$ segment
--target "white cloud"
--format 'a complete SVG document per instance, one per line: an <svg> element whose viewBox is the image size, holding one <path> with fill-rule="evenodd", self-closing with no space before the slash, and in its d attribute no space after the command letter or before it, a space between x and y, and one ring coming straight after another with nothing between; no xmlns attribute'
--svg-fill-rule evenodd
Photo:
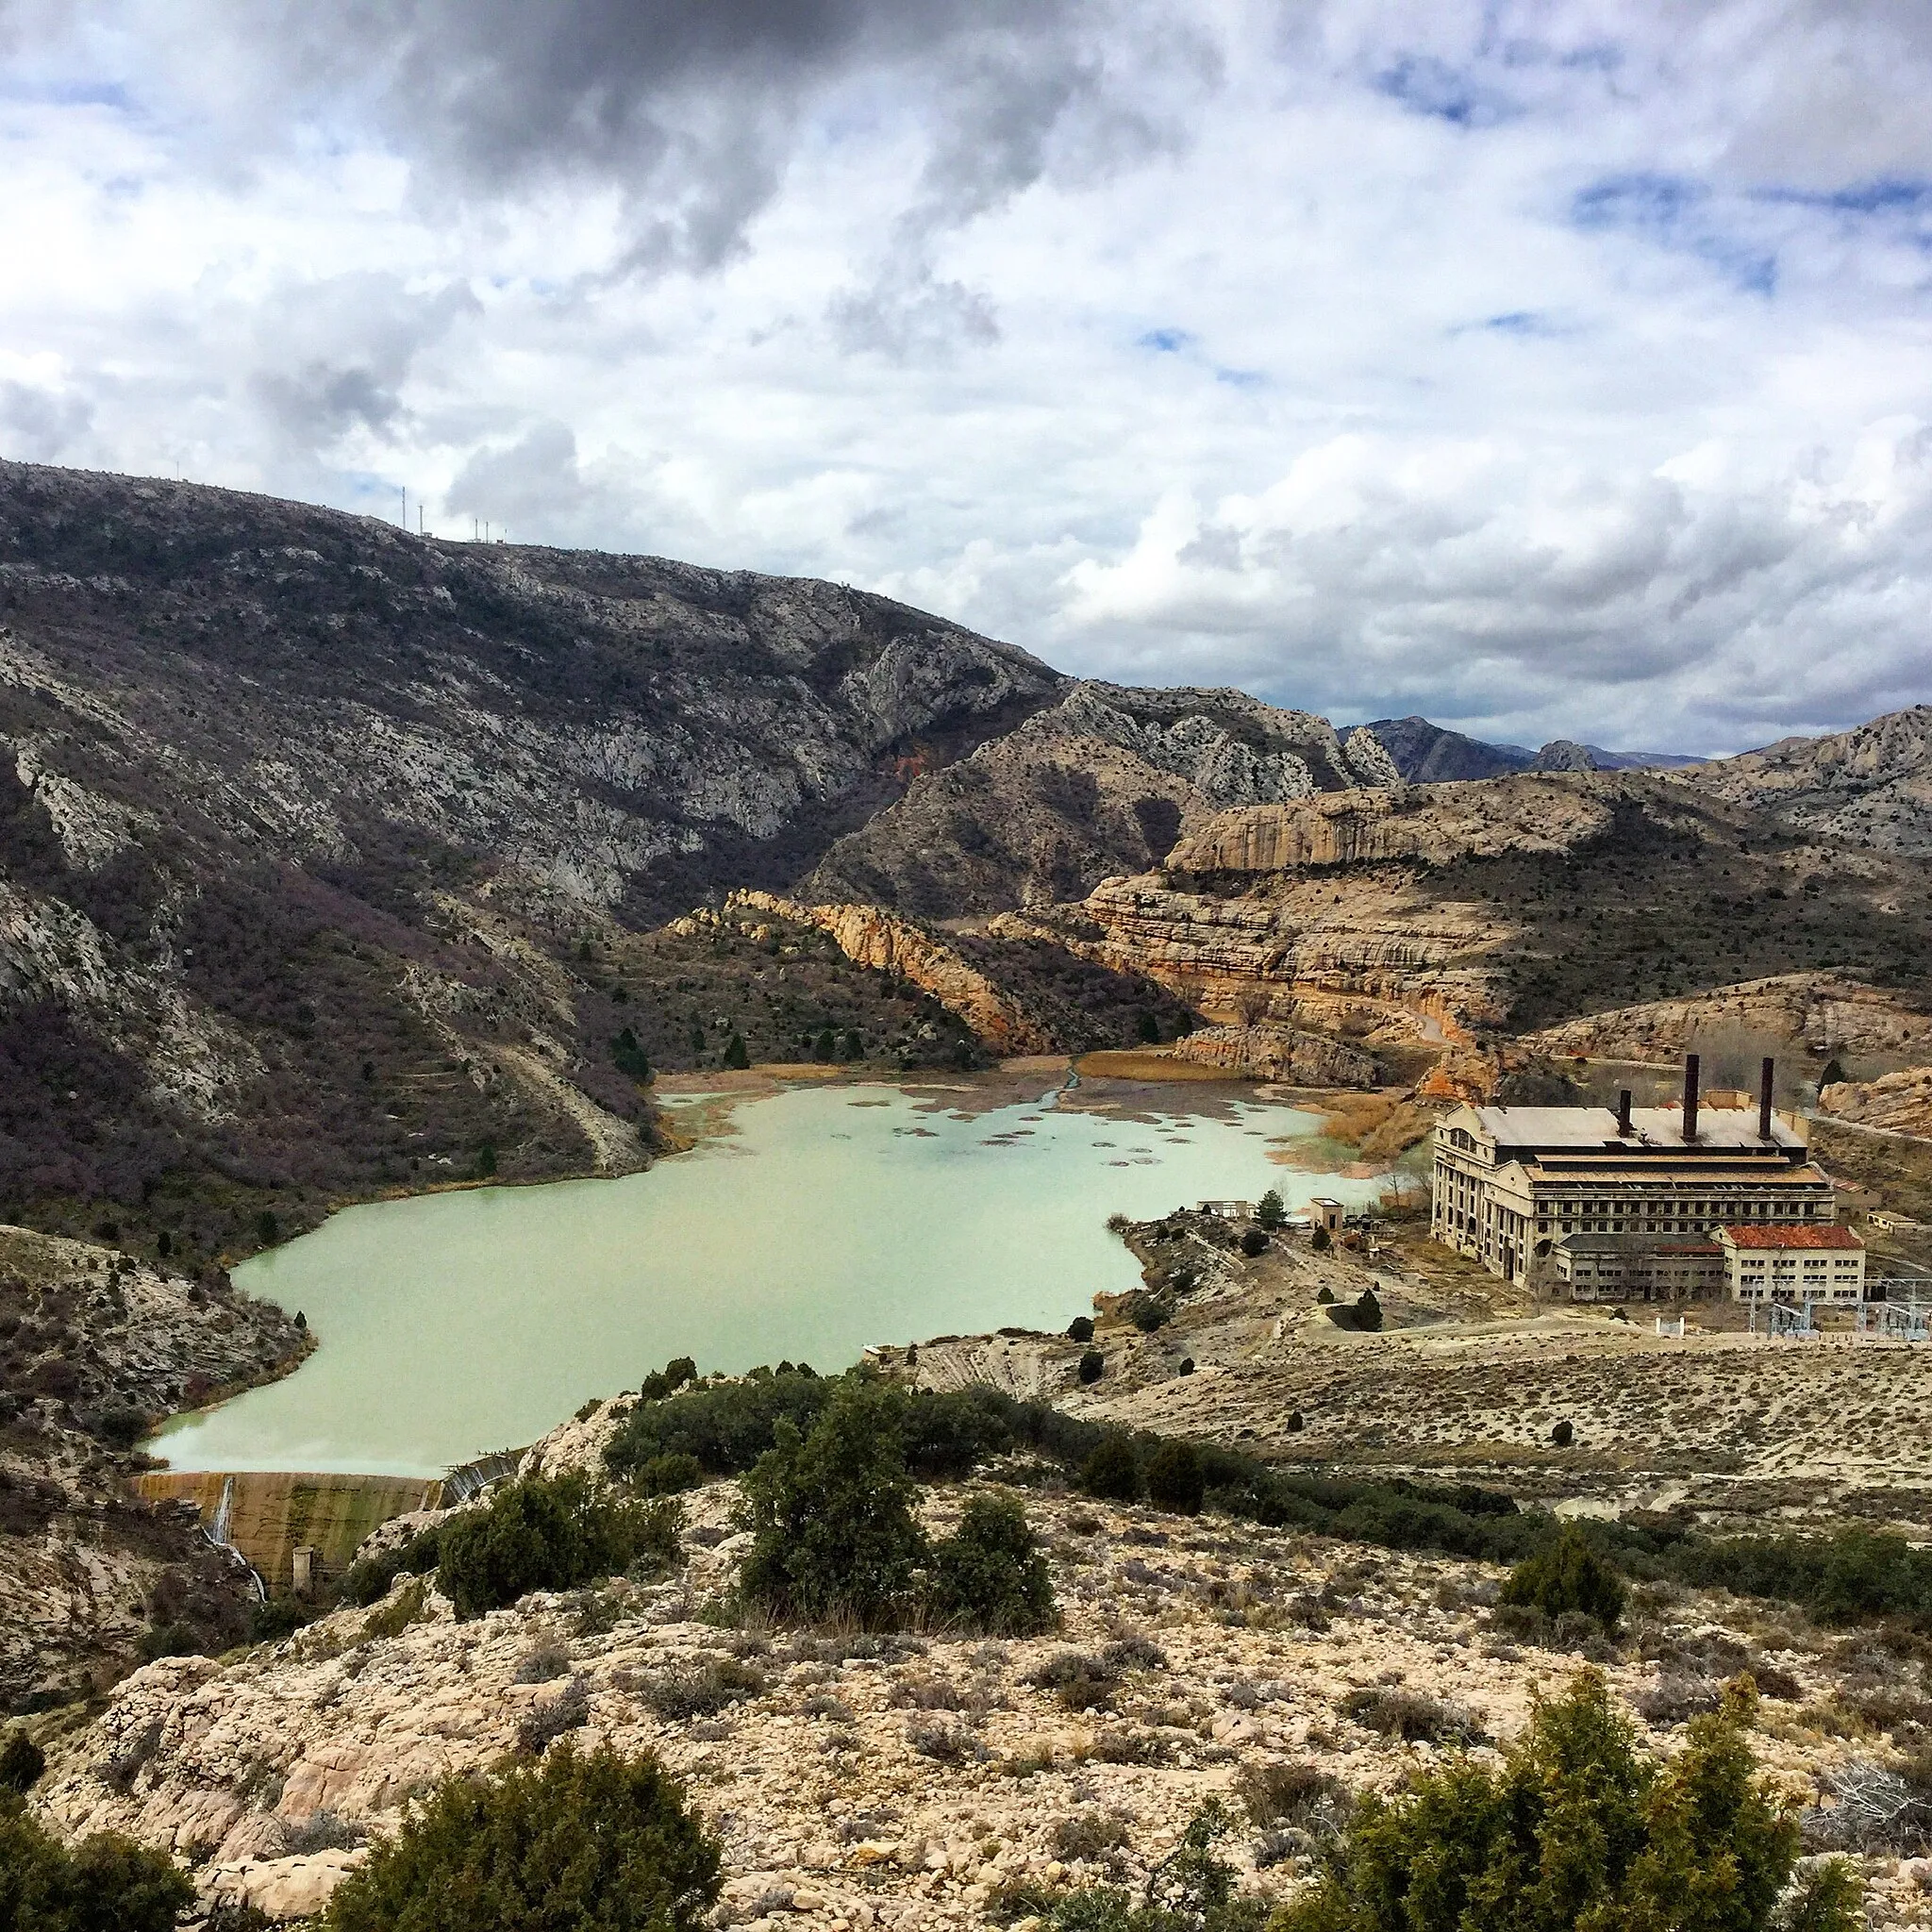
<svg viewBox="0 0 1932 1932"><path fill-rule="evenodd" d="M1932 580L1932 14L1905 1L1703 0L1643 22L1614 0L1429 5L1421 0L824 0L817 6L570 0L561 12L429 0L329 8L125 0L74 12L15 0L0 42L0 250L35 271L0 284L0 449L13 456L187 475L383 509L407 484L454 535L484 516L519 537L649 550L873 585L1018 641L1074 669L1140 680L1230 682L1348 718L1415 708L1493 734L1728 748L1926 696Z"/></svg>

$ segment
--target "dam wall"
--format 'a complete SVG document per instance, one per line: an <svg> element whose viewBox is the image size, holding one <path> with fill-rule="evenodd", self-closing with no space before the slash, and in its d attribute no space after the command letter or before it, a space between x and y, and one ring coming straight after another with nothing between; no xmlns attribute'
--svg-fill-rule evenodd
<svg viewBox="0 0 1932 1932"><path fill-rule="evenodd" d="M136 1493L152 1502L192 1501L205 1525L241 1552L271 1591L287 1591L292 1584L292 1553L299 1545L315 1547L324 1575L340 1576L366 1535L395 1516L442 1506L442 1479L331 1474L183 1472L146 1473L132 1479ZM216 1526L225 1513L225 1535Z"/></svg>

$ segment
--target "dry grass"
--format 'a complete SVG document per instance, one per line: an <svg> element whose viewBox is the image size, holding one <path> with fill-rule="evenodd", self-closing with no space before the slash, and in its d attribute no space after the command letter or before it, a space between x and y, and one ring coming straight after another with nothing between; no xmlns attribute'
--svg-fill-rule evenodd
<svg viewBox="0 0 1932 1932"><path fill-rule="evenodd" d="M1078 1057L1074 1069L1084 1077L1101 1077L1162 1082L1205 1082L1234 1083L1244 1079L1221 1068L1177 1059L1163 1050L1152 1049L1100 1050Z"/></svg>

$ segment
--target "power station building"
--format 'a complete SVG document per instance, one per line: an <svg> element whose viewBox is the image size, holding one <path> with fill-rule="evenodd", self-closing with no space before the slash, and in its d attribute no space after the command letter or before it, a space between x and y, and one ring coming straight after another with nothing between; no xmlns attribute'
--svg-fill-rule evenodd
<svg viewBox="0 0 1932 1932"><path fill-rule="evenodd" d="M1831 1182L1808 1158L1807 1143L1793 1124L1772 1108L1772 1061L1764 1061L1758 1108L1699 1108L1697 1056L1690 1056L1681 1105L1634 1109L1626 1091L1616 1108L1460 1106L1438 1122L1435 1133L1431 1235L1507 1280L1578 1300L1675 1299L1724 1291L1737 1267L1718 1237L1723 1228L1824 1226L1836 1221Z"/></svg>

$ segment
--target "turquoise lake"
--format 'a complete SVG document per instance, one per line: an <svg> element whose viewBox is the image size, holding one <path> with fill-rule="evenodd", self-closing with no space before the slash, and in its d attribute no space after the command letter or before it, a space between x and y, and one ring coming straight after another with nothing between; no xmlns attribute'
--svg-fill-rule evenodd
<svg viewBox="0 0 1932 1932"><path fill-rule="evenodd" d="M148 1446L178 1469L435 1474L484 1451L530 1442L592 1396L635 1387L649 1370L687 1354L704 1370L734 1372L788 1357L828 1371L850 1365L867 1345L1015 1325L1057 1330L1090 1308L1093 1294L1136 1287L1139 1268L1104 1223L1115 1211L1141 1220L1210 1197L1256 1198L1273 1185L1292 1209L1317 1192L1364 1203L1382 1183L1288 1169L1269 1159L1270 1146L1318 1133L1318 1118L1288 1108L1173 1090L1109 1113L1072 1092L1010 1103L1010 1081L994 1095L969 1087L806 1086L732 1103L727 1130L628 1178L451 1192L347 1208L315 1231L237 1269L241 1287L305 1313L321 1345L294 1375L171 1424ZM718 1103L671 1099L670 1111Z"/></svg>

